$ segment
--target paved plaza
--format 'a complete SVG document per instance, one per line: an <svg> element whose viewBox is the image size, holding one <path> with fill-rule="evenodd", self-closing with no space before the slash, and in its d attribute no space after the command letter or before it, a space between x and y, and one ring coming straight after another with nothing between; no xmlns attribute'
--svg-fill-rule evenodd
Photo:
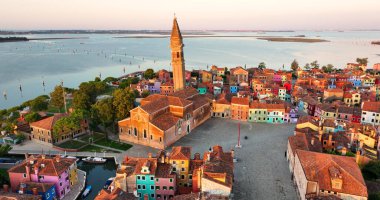
<svg viewBox="0 0 380 200"><path fill-rule="evenodd" d="M274 199L278 200L283 199L296 199L296 195L294 187L291 180L291 176L284 153L287 145L287 138L293 134L295 125L291 124L281 124L277 125L273 124L241 122L241 140L242 148L234 150L238 161L235 165L234 199L240 199L244 200L253 199ZM228 119L222 119L212 118L194 130L188 135L176 142L173 146L192 146L192 154L198 152L202 154L210 148L208 147L219 144L226 152L237 144L238 126L239 122ZM243 139L246 135L249 139Z"/></svg>

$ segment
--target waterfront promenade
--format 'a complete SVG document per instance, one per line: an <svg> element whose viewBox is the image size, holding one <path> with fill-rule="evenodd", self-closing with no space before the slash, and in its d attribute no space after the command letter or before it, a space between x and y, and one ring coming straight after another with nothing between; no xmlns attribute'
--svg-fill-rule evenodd
<svg viewBox="0 0 380 200"><path fill-rule="evenodd" d="M69 193L65 195L65 197L61 200L74 200L78 198L82 192L86 184L86 172L78 169L77 171L78 177L78 183L73 187Z"/></svg>

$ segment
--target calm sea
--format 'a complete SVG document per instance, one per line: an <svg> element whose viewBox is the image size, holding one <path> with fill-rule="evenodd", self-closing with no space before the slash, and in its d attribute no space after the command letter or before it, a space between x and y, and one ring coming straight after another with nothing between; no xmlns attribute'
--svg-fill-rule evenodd
<svg viewBox="0 0 380 200"><path fill-rule="evenodd" d="M100 75L104 78L108 76L119 77L126 73L149 68L160 69L170 69L170 51L168 38L114 38L126 35L102 34L82 34L78 35L70 34L61 35L54 34L50 35L26 35L30 38L75 37L87 37L83 39L47 40L7 43L0 43L0 109L11 107L42 94L48 94L54 87L62 81L66 87L77 87L81 82L91 80ZM251 32L235 33L231 32L223 33L213 33L217 35L260 36L285 36L306 35L306 37L326 39L332 42L314 43L288 43L270 42L252 37L200 37L184 38L186 70L199 69L205 69L213 64L223 67L245 66L249 67L256 66L263 61L271 68L280 69L285 64L285 69L289 69L289 65L293 59L297 59L302 65L317 59L320 64L331 64L341 68L348 62L353 62L358 57L368 57L371 65L380 61L380 46L369 45L372 40L380 40L380 31L357 31L341 32L333 31L325 32L271 32L263 33ZM2 96L7 93L7 100ZM22 94L19 89L21 84Z"/></svg>

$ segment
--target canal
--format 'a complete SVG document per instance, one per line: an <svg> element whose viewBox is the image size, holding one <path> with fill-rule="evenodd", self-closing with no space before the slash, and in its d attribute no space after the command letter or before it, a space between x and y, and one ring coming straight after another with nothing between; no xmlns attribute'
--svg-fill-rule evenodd
<svg viewBox="0 0 380 200"><path fill-rule="evenodd" d="M87 176L87 178L86 185L90 185L92 186L92 190L88 196L84 199L94 199L103 187L107 180L111 177L115 177L116 173L116 167L117 167L114 160L112 159L107 159L107 162L103 164L98 164L86 163L82 161L78 161L77 165L79 170L80 169L86 172ZM78 199L82 199L81 197Z"/></svg>

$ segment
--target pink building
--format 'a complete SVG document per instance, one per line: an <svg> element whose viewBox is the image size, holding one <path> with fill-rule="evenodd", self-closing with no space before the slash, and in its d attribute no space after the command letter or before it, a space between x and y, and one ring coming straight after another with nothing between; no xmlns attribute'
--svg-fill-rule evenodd
<svg viewBox="0 0 380 200"><path fill-rule="evenodd" d="M377 63L373 65L373 70L380 71L380 63Z"/></svg>
<svg viewBox="0 0 380 200"><path fill-rule="evenodd" d="M8 170L11 186L12 192L17 192L20 185L20 183L31 182L50 183L54 183L57 195L61 200L70 190L70 167L76 163L75 159L65 158L61 158L60 156L52 157L47 156L43 155L35 156L31 155L21 163L13 167Z"/></svg>
<svg viewBox="0 0 380 200"><path fill-rule="evenodd" d="M171 164L167 163L166 164L164 160L162 162L157 164L157 167L155 176L156 198L157 200L172 199L174 196L176 192L176 175L173 171L172 173L172 168L173 168Z"/></svg>

